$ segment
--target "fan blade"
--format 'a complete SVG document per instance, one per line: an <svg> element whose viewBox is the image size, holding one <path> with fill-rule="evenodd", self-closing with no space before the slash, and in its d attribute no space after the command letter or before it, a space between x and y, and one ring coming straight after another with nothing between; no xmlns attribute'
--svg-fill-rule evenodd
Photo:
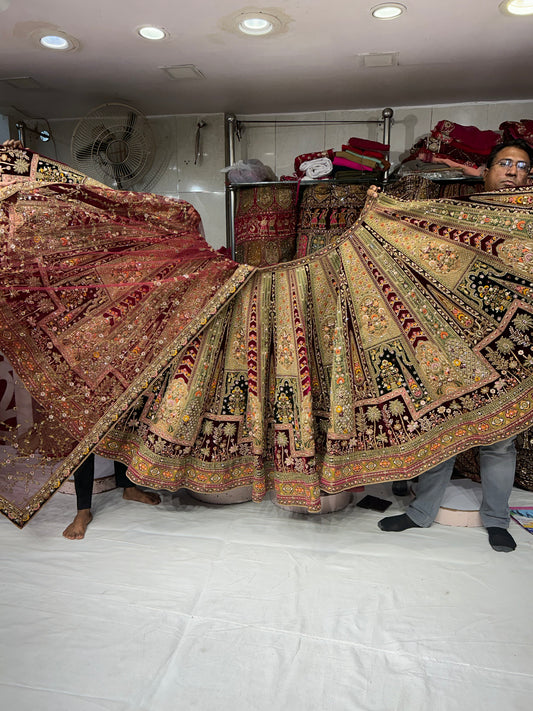
<svg viewBox="0 0 533 711"><path fill-rule="evenodd" d="M127 163L119 163L112 166L115 181L119 189L123 189L125 181L127 181L132 177L130 169L128 167Z"/></svg>
<svg viewBox="0 0 533 711"><path fill-rule="evenodd" d="M80 149L76 153L76 159L81 160L87 160L93 158L95 155L106 151L111 141L115 140L115 137L103 124L97 128L95 134L95 138L93 142Z"/></svg>
<svg viewBox="0 0 533 711"><path fill-rule="evenodd" d="M92 159L94 144L88 144L88 145L80 149L76 153L76 159L80 161Z"/></svg>
<svg viewBox="0 0 533 711"><path fill-rule="evenodd" d="M127 141L131 138L135 124L137 120L137 115L131 111L128 116L127 123L121 140Z"/></svg>
<svg viewBox="0 0 533 711"><path fill-rule="evenodd" d="M117 168L119 167L114 165L112 166L113 170L114 178L116 185L119 190L123 190L123 186L121 180L120 172Z"/></svg>

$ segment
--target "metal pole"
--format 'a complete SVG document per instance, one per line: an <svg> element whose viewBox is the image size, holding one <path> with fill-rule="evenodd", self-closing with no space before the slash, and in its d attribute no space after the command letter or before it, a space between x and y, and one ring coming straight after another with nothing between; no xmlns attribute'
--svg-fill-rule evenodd
<svg viewBox="0 0 533 711"><path fill-rule="evenodd" d="M16 124L16 128L18 133L18 139L24 147L25 145L26 147L25 136L25 127L26 129L25 123L21 121Z"/></svg>
<svg viewBox="0 0 533 711"><path fill-rule="evenodd" d="M233 189L226 184L225 190L226 200L226 224L227 246L231 253L232 259L235 259L235 231L234 227L235 211L235 194ZM234 114L228 114L226 117L226 165L235 165L235 130L236 118Z"/></svg>
<svg viewBox="0 0 533 711"><path fill-rule="evenodd" d="M382 112L383 122L383 143L390 146L390 138L392 119L394 113L392 108L384 108ZM388 178L389 168L383 173L383 179L385 183ZM389 151L389 158L390 156L390 149Z"/></svg>

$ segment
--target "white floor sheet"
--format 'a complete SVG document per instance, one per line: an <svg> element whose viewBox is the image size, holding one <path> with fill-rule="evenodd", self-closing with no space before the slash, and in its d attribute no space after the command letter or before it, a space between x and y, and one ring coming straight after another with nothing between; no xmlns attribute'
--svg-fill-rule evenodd
<svg viewBox="0 0 533 711"><path fill-rule="evenodd" d="M158 507L123 501L118 489L94 497L94 518L84 541L67 541L60 534L75 512L75 497L58 493L21 532L5 518L0 519L1 546L0 609L0 710L14 711L527 711L533 704L533 536L513 521L510 529L519 546L510 554L493 552L483 528L454 528L435 524L432 528L385 534L376 527L381 514L354 506L367 492L394 501L386 515L402 512L408 501L392 496L390 486L368 487L344 510L325 515L300 515L281 509L269 501L217 507L193 501L185 491L173 496L167 493ZM511 504L533 506L533 493L514 489Z"/></svg>

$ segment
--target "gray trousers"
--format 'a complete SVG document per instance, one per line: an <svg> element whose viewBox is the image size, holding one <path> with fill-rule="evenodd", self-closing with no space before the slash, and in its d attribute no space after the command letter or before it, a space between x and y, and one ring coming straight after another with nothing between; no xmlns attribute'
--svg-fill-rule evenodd
<svg viewBox="0 0 533 711"><path fill-rule="evenodd" d="M510 518L508 502L514 482L516 463L515 435L508 439L489 445L480 447L480 471L483 497L480 512L482 522L485 527L493 527L508 528ZM446 488L453 472L455 457L452 458L432 468L419 477L416 498L404 512L419 526L430 527L437 514Z"/></svg>

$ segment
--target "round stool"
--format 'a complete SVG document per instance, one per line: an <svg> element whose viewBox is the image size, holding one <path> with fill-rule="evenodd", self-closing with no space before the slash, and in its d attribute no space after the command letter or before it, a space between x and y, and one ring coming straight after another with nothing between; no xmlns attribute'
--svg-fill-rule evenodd
<svg viewBox="0 0 533 711"><path fill-rule="evenodd" d="M117 488L116 484L114 468L114 461L109 459L104 458L95 454L94 473L93 494L97 494L109 491ZM64 494L75 495L75 487L74 476L72 475L66 480L65 480L59 490L59 492Z"/></svg>
<svg viewBox="0 0 533 711"><path fill-rule="evenodd" d="M480 509L482 498L482 493L481 484L468 479L452 479L447 486L442 502L434 522L449 526L472 527L479 527L483 525L481 521L479 509Z"/></svg>
<svg viewBox="0 0 533 711"><path fill-rule="evenodd" d="M320 498L321 504L321 510L318 512L311 512L300 506L288 506L279 504L273 495L273 501L275 505L281 508L294 513L303 513L313 515L330 513L341 510L347 506L351 502L352 496L351 491L343 491L332 494L323 493Z"/></svg>
<svg viewBox="0 0 533 711"><path fill-rule="evenodd" d="M187 490L191 497L205 503L211 504L224 505L242 503L252 500L252 486L242 486L222 492L205 493Z"/></svg>

